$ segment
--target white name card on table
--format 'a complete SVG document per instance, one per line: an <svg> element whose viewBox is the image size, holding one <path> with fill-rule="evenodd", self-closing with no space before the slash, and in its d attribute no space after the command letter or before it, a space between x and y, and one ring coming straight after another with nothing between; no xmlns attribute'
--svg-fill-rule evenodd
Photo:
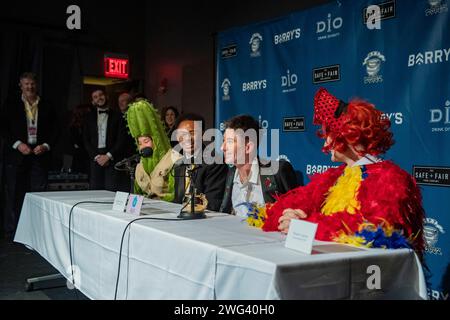
<svg viewBox="0 0 450 320"><path fill-rule="evenodd" d="M128 201L127 209L126 212L133 215L139 216L140 214L144 199L144 197L143 196L135 195L130 195Z"/></svg>
<svg viewBox="0 0 450 320"><path fill-rule="evenodd" d="M124 212L126 208L129 195L129 193L120 192L116 192L116 194L113 206L113 211Z"/></svg>
<svg viewBox="0 0 450 320"><path fill-rule="evenodd" d="M313 223L308 222L301 220L291 220L288 236L287 237L285 246L290 249L302 252L310 255L312 251L313 244L317 230L318 225Z"/></svg>

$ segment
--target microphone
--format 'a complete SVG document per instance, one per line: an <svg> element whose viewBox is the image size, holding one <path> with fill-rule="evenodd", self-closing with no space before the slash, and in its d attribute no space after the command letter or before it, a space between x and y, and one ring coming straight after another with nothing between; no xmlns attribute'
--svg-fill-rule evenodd
<svg viewBox="0 0 450 320"><path fill-rule="evenodd" d="M137 162L139 162L141 157L141 156L140 152L139 154L136 154L128 158L126 158L116 163L115 166L116 168L124 165L128 163Z"/></svg>
<svg viewBox="0 0 450 320"><path fill-rule="evenodd" d="M119 162L116 163L115 166L117 168L127 164L128 163L136 162L137 163L139 162L141 157L145 158L149 158L152 157L153 153L153 149L148 147L146 147L139 151L139 153L132 156L124 159Z"/></svg>
<svg viewBox="0 0 450 320"><path fill-rule="evenodd" d="M152 157L153 153L153 149L149 147L145 147L147 148L143 148L139 153L142 157L147 158L148 158Z"/></svg>

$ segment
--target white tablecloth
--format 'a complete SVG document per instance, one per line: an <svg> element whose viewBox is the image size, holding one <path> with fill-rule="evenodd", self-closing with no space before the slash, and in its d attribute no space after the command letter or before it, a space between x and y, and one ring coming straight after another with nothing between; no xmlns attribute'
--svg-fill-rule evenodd
<svg viewBox="0 0 450 320"><path fill-rule="evenodd" d="M348 246L316 242L313 255L306 255L284 247L285 236L278 233L265 233L255 228L251 228L239 218L225 214L209 213L209 219L194 221L141 221L132 225L126 235L123 250L118 295L119 299L331 299L426 299L426 292L422 269L414 253L408 250L357 250ZM117 274L121 236L127 224L137 217L112 211L112 205L94 204L83 204L74 209L72 219L72 247L76 286L90 299L113 299ZM75 203L82 201L113 202L114 193L103 191L76 191L70 192L36 193L26 195L15 240L34 249L67 278L71 278L69 247L69 211ZM144 204L145 217L176 218L180 209L180 205L157 201L146 200ZM367 289L368 269L372 264L381 268L381 290Z"/></svg>

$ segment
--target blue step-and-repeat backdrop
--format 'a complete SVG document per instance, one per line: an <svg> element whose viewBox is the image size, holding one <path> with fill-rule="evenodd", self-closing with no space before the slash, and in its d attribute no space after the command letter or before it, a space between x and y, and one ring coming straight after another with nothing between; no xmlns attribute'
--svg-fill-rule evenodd
<svg viewBox="0 0 450 320"><path fill-rule="evenodd" d="M329 156L320 153L323 141L316 136L317 128L312 125L314 93L323 86L340 99L347 101L354 97L364 98L373 103L390 118L396 143L386 156L415 176L421 187L427 217L425 222L426 260L431 272L429 295L431 299L448 299L450 271L450 45L449 0L419 0L371 1L350 0L339 1L269 21L229 30L219 34L217 44L216 125L221 128L224 121L238 114L250 114L259 120L263 128L280 130L280 157L288 159L305 177L306 184L310 175L336 165L330 162ZM380 19L374 18L372 5L378 5Z"/></svg>

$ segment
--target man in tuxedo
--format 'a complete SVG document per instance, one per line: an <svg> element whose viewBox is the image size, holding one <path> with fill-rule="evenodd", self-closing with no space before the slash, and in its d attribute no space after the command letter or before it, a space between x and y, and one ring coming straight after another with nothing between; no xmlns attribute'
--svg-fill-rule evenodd
<svg viewBox="0 0 450 320"><path fill-rule="evenodd" d="M190 184L194 183L197 194L204 194L208 202L207 210L218 211L222 200L225 187L225 181L228 169L227 165L214 163L214 159L208 159L212 161L207 161L203 156L204 145L202 139L204 125L205 121L201 116L194 114L188 114L180 116L174 126L176 130L175 134L182 150L183 158L176 162L174 171L175 177L175 194L174 203L182 203L189 191ZM187 176L188 169L193 169L193 174L191 178Z"/></svg>
<svg viewBox="0 0 450 320"><path fill-rule="evenodd" d="M122 190L118 184L117 179L117 172L114 168L114 164L122 159L124 155L126 137L124 120L122 114L109 108L105 93L102 89L98 89L92 92L91 96L94 109L88 114L83 132L83 136L84 144L91 162L90 169L90 190L104 190L115 191L119 190L128 192L128 190Z"/></svg>
<svg viewBox="0 0 450 320"><path fill-rule="evenodd" d="M5 192L6 200L4 214L4 227L6 237L11 240L15 232L21 210L24 197L27 192L41 192L46 190L47 186L48 171L50 163L50 150L56 143L55 112L47 101L38 96L37 79L35 74L28 72L21 75L19 85L22 95L7 102L4 111L3 128L6 148L5 157L5 177L6 183Z"/></svg>
<svg viewBox="0 0 450 320"><path fill-rule="evenodd" d="M225 123L226 130L224 136L224 140L221 148L224 153L226 163L233 166L228 173L223 201L220 207L220 212L231 213L241 217L246 217L247 213L247 207L243 204L252 203L262 207L267 203L271 203L275 201L274 195L283 194L299 186L295 172L290 163L284 160L263 162L258 156L259 132L259 124L255 119L247 115L242 115L233 118Z"/></svg>

